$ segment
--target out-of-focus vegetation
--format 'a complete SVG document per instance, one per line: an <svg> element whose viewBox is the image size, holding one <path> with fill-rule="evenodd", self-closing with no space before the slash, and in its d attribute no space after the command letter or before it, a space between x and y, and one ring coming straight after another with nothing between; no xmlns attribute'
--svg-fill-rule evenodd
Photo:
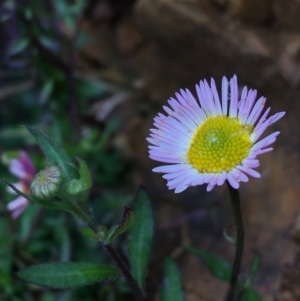
<svg viewBox="0 0 300 301"><path fill-rule="evenodd" d="M81 0L70 1L66 0L43 1L35 0L21 1L5 0L0 5L0 34L1 38L0 57L0 106L1 118L0 145L2 161L0 168L1 176L14 183L18 180L8 172L10 160L17 157L20 150L26 150L37 170L44 168L47 164L34 139L21 124L38 125L64 146L70 156L85 159L92 171L94 184L91 194L91 204L96 219L107 225L120 221L123 213L123 206L132 201L132 196L126 186L130 172L130 163L124 159L119 149L111 144L111 138L120 125L120 121L128 116L119 116L115 118L108 118L97 121L91 117L89 110L95 101L104 100L126 90L122 87L101 80L81 75L76 68L77 53L83 47L92 42L88 33L82 30L81 23L88 2ZM69 214L43 209L34 204L29 205L17 220L12 220L6 205L17 196L8 192L3 181L0 186L1 199L0 206L1 213L0 220L0 300L22 301L27 300L47 301L56 300L127 300L128 288L122 279L67 291L56 291L31 285L17 279L15 272L27 266L45 261L80 261L84 259L97 263L107 262L107 254L93 241L81 236L78 230L79 226ZM102 115L106 116L106 112L102 109Z"/></svg>

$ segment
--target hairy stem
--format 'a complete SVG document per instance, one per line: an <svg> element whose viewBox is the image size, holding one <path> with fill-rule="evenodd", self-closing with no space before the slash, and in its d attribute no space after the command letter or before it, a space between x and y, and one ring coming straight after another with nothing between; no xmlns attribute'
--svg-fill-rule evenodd
<svg viewBox="0 0 300 301"><path fill-rule="evenodd" d="M127 265L119 255L110 244L103 242L103 246L108 253L113 259L119 268L125 278L133 293L135 297L136 301L146 301L147 299L144 293L135 280L132 275ZM89 213L85 211L76 204L66 198L65 197L65 202L69 205L72 212L74 214L83 221L96 233L98 233L98 226Z"/></svg>
<svg viewBox="0 0 300 301"><path fill-rule="evenodd" d="M147 300L145 295L143 291L142 291L133 277L127 266L123 260L116 252L110 244L103 244L104 247L109 254L114 260L118 266L126 280L128 284L131 288L137 301L145 301Z"/></svg>

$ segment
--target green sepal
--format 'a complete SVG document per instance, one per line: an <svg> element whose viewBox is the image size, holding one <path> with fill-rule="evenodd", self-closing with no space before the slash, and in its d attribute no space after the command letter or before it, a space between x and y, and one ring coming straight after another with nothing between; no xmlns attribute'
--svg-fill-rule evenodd
<svg viewBox="0 0 300 301"><path fill-rule="evenodd" d="M49 287L61 289L72 288L80 286L88 285L108 278L114 276L118 276L120 272L116 268L101 264L90 263L84 262L59 262L55 263L47 263L35 265L29 267L17 272L17 276L23 280L32 283L36 285Z"/></svg>
<svg viewBox="0 0 300 301"><path fill-rule="evenodd" d="M126 231L132 226L135 221L135 214L133 210L131 208L124 206L124 210L123 217L121 222L115 229L110 237L108 237L110 243L112 243L116 238L118 236Z"/></svg>
<svg viewBox="0 0 300 301"><path fill-rule="evenodd" d="M79 165L78 169L79 175L79 179L72 179L66 186L66 193L71 196L79 196L79 195L84 193L90 189L92 185L92 179L91 174L87 165L86 162L78 158L77 158Z"/></svg>
<svg viewBox="0 0 300 301"><path fill-rule="evenodd" d="M78 179L73 179L66 185L65 190L66 193L71 196L77 196L82 193L84 192L84 190L81 181Z"/></svg>

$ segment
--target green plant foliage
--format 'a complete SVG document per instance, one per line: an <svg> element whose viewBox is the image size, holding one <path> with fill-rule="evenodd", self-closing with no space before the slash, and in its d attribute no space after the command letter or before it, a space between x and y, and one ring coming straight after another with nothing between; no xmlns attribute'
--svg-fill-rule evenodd
<svg viewBox="0 0 300 301"><path fill-rule="evenodd" d="M226 261L203 251L202 250L187 246L184 246L184 249L189 252L201 258L207 266L211 273L218 278L225 281L229 281L231 277L231 265Z"/></svg>
<svg viewBox="0 0 300 301"><path fill-rule="evenodd" d="M257 271L260 265L261 260L260 256L256 254L253 259L252 262L249 274L251 278L252 277L254 276L254 275Z"/></svg>
<svg viewBox="0 0 300 301"><path fill-rule="evenodd" d="M82 185L83 191L86 191L90 189L92 185L92 179L90 171L85 161L84 161L79 158L77 159L79 163L79 167L78 172L79 170L80 181Z"/></svg>
<svg viewBox="0 0 300 301"><path fill-rule="evenodd" d="M134 224L135 218L135 214L133 210L125 206L124 208L124 212L123 217L121 222L113 232L110 238L109 239L110 242L113 242L115 238L126 231Z"/></svg>
<svg viewBox="0 0 300 301"><path fill-rule="evenodd" d="M140 287L143 288L149 260L152 246L153 232L153 223L154 225L152 209L149 196L148 195L144 188L140 188L137 194L134 207L134 210L136 218L134 223L129 230L128 249L131 265L132 274Z"/></svg>
<svg viewBox="0 0 300 301"><path fill-rule="evenodd" d="M161 301L183 301L184 299L182 288L181 276L179 271L175 263L172 259L168 258L166 258L164 264L165 274L163 288L161 292Z"/></svg>
<svg viewBox="0 0 300 301"><path fill-rule="evenodd" d="M28 131L36 138L37 142L45 155L49 163L53 165L57 164L63 172L67 180L71 180L78 177L76 170L71 160L67 155L63 148L55 141L43 132L36 127L30 126L25 126Z"/></svg>
<svg viewBox="0 0 300 301"><path fill-rule="evenodd" d="M37 285L63 289L70 288L87 285L113 276L117 276L119 272L116 268L101 264L88 263L82 262L61 262L57 263L50 263L35 265L24 269L18 272L17 276L26 281Z"/></svg>
<svg viewBox="0 0 300 301"><path fill-rule="evenodd" d="M12 246L13 248L12 240L12 236L8 234L9 219L7 218L1 218L0 221L0 246L1 244L0 253L0 300L4 300L6 295L10 292L11 277L11 273L13 257L13 253Z"/></svg>
<svg viewBox="0 0 300 301"><path fill-rule="evenodd" d="M261 298L257 292L252 288L246 288L242 298L241 301L261 301Z"/></svg>

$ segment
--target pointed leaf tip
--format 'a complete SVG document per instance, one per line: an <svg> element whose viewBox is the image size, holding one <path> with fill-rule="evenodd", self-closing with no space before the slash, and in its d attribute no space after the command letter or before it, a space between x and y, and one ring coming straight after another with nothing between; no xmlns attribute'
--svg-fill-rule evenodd
<svg viewBox="0 0 300 301"><path fill-rule="evenodd" d="M133 210L131 208L124 206L124 210L123 217L121 222L115 230L110 238L110 243L118 236L126 231L132 226L135 221L135 214Z"/></svg>

